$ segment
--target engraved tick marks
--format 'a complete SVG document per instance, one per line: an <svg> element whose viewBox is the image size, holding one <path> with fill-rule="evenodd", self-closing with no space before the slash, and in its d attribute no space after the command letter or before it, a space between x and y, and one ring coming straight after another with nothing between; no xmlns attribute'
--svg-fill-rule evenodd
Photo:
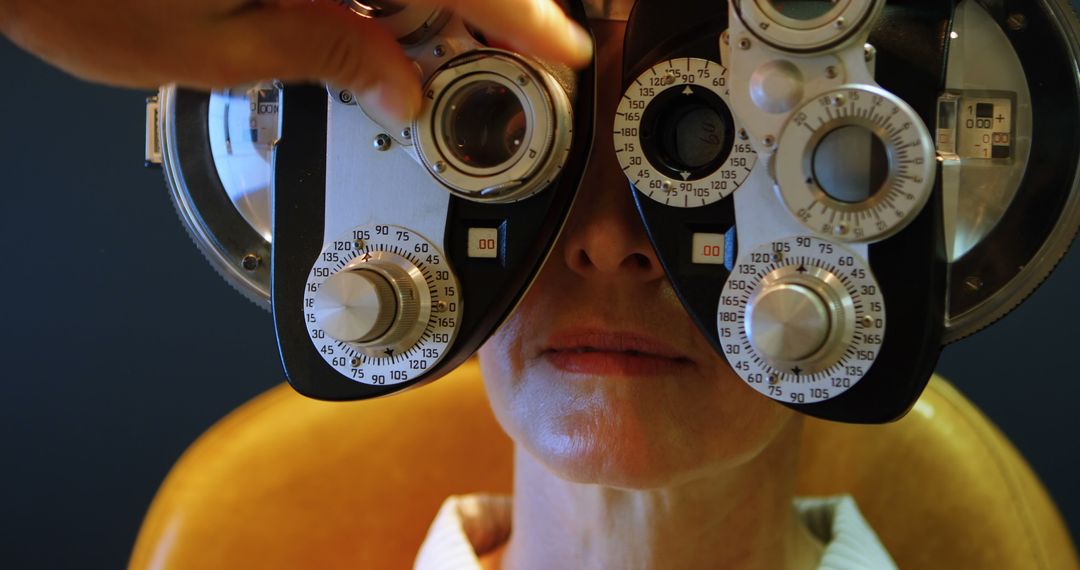
<svg viewBox="0 0 1080 570"><path fill-rule="evenodd" d="M880 241L900 231L916 217L928 200L936 174L932 140L926 127L910 107L894 95L876 86L846 87L813 99L796 112L790 128L785 129L777 146L776 179L784 202L800 222L816 235L847 242L860 243ZM818 175L816 161L825 141L842 128L849 133L864 132L868 143L877 137L886 167L879 185L868 189L866 196L856 200L842 199ZM838 163L832 170L844 170L848 165ZM852 160L846 156L838 155L837 160Z"/></svg>
<svg viewBox="0 0 1080 570"><path fill-rule="evenodd" d="M863 260L845 247L816 237L800 236L780 240L758 247L739 258L721 294L717 315L718 332L724 354L738 375L754 389L774 399L797 404L820 402L837 396L856 384L873 364L883 341L885 324L884 301L876 281ZM827 329L822 346L809 357L792 361L778 361L761 352L762 338L755 338L748 316L766 289L786 288L801 288L801 299L815 299L828 310ZM788 324L781 317L778 321L784 326Z"/></svg>
<svg viewBox="0 0 1080 570"><path fill-rule="evenodd" d="M309 276L304 298L306 324L314 348L331 367L350 380L375 386L398 384L415 380L437 366L456 337L462 306L458 283L442 251L424 237L408 229L395 226L362 226L352 229L350 235L326 245ZM367 343L344 342L330 337L317 319L313 310L317 293L330 277L342 271L372 270L393 283L393 296L381 301L392 303L395 308L393 329L399 333Z"/></svg>
<svg viewBox="0 0 1080 570"><path fill-rule="evenodd" d="M710 205L728 197L742 186L757 161L757 155L730 113L727 84L728 70L718 63L698 58L681 58L660 63L647 70L632 82L621 100L616 115L614 138L616 152L621 168L637 189L651 199L671 207L692 208ZM664 116L663 108L681 108L698 115L699 120L693 122L695 132L683 131L684 139L698 141L697 152L713 151L712 160L693 160L694 166L676 164L662 157L656 141L663 137L649 129L690 129L689 125L642 123L647 115L655 118Z"/></svg>

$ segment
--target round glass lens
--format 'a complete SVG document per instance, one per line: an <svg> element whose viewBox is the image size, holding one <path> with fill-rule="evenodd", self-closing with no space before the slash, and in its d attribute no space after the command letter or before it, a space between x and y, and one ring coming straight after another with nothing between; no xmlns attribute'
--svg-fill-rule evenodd
<svg viewBox="0 0 1080 570"><path fill-rule="evenodd" d="M812 161L813 175L819 187L829 196L841 202L858 203L871 199L884 186L889 170L889 159L884 145L878 136L864 128L856 126L845 126L829 132L819 143L813 153Z"/></svg>
<svg viewBox="0 0 1080 570"><path fill-rule="evenodd" d="M804 21L811 21L826 15L836 6L836 0L769 0L774 9L782 15L795 20Z"/></svg>
<svg viewBox="0 0 1080 570"><path fill-rule="evenodd" d="M661 143L664 154L676 165L688 170L693 170L710 164L723 152L726 141L723 119L715 109L695 102L690 105L674 108L667 120L661 120L662 137Z"/></svg>
<svg viewBox="0 0 1080 570"><path fill-rule="evenodd" d="M485 80L473 83L456 92L444 110L443 123L444 143L456 159L468 166L483 169L492 168L505 164L516 156L524 143L527 133L527 121L524 107L517 94L505 85L492 81Z"/></svg>

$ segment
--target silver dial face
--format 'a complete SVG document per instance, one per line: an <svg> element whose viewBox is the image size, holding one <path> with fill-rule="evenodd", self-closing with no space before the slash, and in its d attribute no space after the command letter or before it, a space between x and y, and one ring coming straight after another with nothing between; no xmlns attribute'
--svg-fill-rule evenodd
<svg viewBox="0 0 1080 570"><path fill-rule="evenodd" d="M455 338L462 309L458 283L443 253L424 237L406 228L387 225L357 227L326 246L310 273L304 298L304 310L309 336L325 361L347 378L369 385L393 385L414 380L440 361Z"/></svg>
<svg viewBox="0 0 1080 570"><path fill-rule="evenodd" d="M856 384L875 362L884 338L885 318L884 297L863 259L845 247L816 237L800 236L773 241L741 255L722 292L717 313L718 332L725 356L738 375L755 390L775 400L799 404L820 402L838 396Z"/></svg>
<svg viewBox="0 0 1080 570"><path fill-rule="evenodd" d="M927 129L913 109L893 94L873 85L851 85L827 93L814 99L796 111L780 137L773 164L779 193L790 210L803 225L817 235L848 242L872 242L884 239L901 230L916 217L928 200L933 187L936 166L934 145Z"/></svg>
<svg viewBox="0 0 1080 570"><path fill-rule="evenodd" d="M657 64L637 78L622 98L616 114L614 140L617 156L624 173L640 192L659 203L675 207L699 207L714 203L730 195L742 185L756 163L757 157L747 137L730 112L726 68L715 62L694 58L680 58Z"/></svg>

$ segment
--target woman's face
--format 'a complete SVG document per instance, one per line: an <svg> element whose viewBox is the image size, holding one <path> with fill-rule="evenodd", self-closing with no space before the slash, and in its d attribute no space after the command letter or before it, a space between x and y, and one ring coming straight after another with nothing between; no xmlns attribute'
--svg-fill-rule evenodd
<svg viewBox="0 0 1080 570"><path fill-rule="evenodd" d="M615 154L610 127L620 96L623 22L595 21L598 85L596 140L590 165L563 234L539 276L517 310L481 351L484 379L495 414L506 431L525 450L562 477L575 481L629 488L651 488L675 483L737 465L759 454L794 413L754 393L733 372L692 323L667 280L647 238Z"/></svg>

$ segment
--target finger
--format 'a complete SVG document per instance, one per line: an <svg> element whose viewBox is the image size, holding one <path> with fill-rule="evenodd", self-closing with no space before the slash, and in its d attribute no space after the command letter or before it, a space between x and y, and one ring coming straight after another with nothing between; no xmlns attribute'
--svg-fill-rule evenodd
<svg viewBox="0 0 1080 570"><path fill-rule="evenodd" d="M409 120L419 112L421 101L419 78L415 66L407 59L394 38L376 23L331 5L319 2L311 4L257 7L240 12L222 21L216 35L222 44L212 49L225 72L233 76L226 80L232 83L270 78L285 80L317 80L348 89L381 107L383 111L399 120Z"/></svg>
<svg viewBox="0 0 1080 570"><path fill-rule="evenodd" d="M553 0L418 0L425 3L437 3L450 8L489 37L507 45L512 48L545 59L563 62L579 68L588 65L592 59L593 47L590 35L579 25L567 16Z"/></svg>

